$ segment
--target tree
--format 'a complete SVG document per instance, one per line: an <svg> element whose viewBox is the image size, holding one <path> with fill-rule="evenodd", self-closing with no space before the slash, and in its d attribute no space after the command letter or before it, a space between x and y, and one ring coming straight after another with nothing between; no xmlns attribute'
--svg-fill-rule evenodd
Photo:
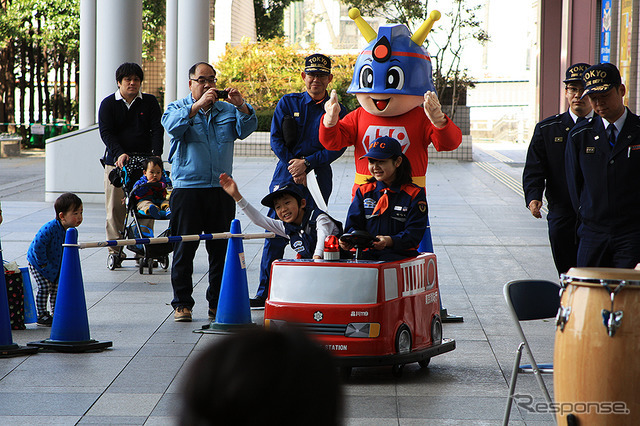
<svg viewBox="0 0 640 426"><path fill-rule="evenodd" d="M0 0L0 105L0 123L15 123L18 116L22 126L8 126L10 131L20 130L23 136L27 136L29 125L38 122L46 125L62 119L67 123L75 122L77 115L78 90L74 90L79 80L79 0ZM143 21L142 26L143 58L152 59L151 52L164 37L165 13L165 0L143 0ZM18 93L17 104L14 94ZM16 115L16 103L19 111Z"/></svg>
<svg viewBox="0 0 640 426"><path fill-rule="evenodd" d="M284 11L293 0L254 0L254 9L257 37L258 41L271 39L284 36L283 22L284 16Z"/></svg>
<svg viewBox="0 0 640 426"><path fill-rule="evenodd" d="M437 50L430 52L433 66L433 80L439 97L444 105L451 105L450 116L455 112L455 106L466 100L466 90L475 86L473 80L467 73L467 69L462 67L461 59L465 43L471 39L482 45L489 41L489 36L482 28L477 13L481 9L481 5L470 5L467 0L451 0L451 10L443 12L444 18L436 23L426 41L429 47L435 46ZM379 16L385 19L390 23L397 23L406 24L413 33L426 19L432 10L429 6L429 0L422 2L417 2L413 0L347 0L349 6L358 8L364 16Z"/></svg>
<svg viewBox="0 0 640 426"><path fill-rule="evenodd" d="M244 40L239 46L227 46L225 53L218 60L215 66L219 76L218 87L233 86L243 93L250 94L250 103L257 111L260 123L260 130L269 130L272 113L279 99L285 94L293 92L300 92L305 90L301 75L304 65L304 58L315 51L315 46L311 46L305 50L296 45L287 45L284 38L277 38L253 43ZM332 72L334 77L330 87L336 90L341 101L349 108L357 107L357 101L353 95L347 95L346 91L351 81L355 63L356 55L332 56Z"/></svg>

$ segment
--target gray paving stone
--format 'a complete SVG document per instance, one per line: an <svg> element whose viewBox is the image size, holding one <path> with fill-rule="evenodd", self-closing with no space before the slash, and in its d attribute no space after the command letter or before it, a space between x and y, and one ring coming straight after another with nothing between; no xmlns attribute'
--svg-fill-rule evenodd
<svg viewBox="0 0 640 426"><path fill-rule="evenodd" d="M519 195L474 162L431 161L428 173L428 202L443 305L452 314L464 316L464 323L444 324L444 336L456 339L457 350L433 358L428 368L420 368L416 363L405 366L402 377L393 377L390 368L355 368L344 388L345 402L344 425L493 425L501 423L518 338L502 297L502 286L509 280L527 278L557 279L547 239L546 221L532 218ZM155 270L142 276L132 261L113 271L106 270L107 249L88 249L79 251L92 339L112 340L114 347L99 353L77 354L42 353L22 358L7 359L0 362L0 424L123 424L174 425L184 374L196 355L224 336L193 333L208 322L205 295L207 284L207 253L202 243L194 261L194 322L174 323L170 302L173 296L169 271ZM26 266L26 251L37 229L53 215L52 203L44 202L44 159L23 164L24 173L42 176L41 187L24 195L1 196L4 218L0 231L4 258ZM257 207L267 188L275 163L273 159L235 158L234 175L244 196ZM328 211L342 221L349 206L354 167L352 157L334 162L334 187ZM84 222L79 228L80 242L104 240L104 205L87 203L84 207ZM243 241L250 296L256 292L263 241ZM513 165L502 164L478 150L477 157L519 181L526 147L504 153L520 163ZM526 330L533 346L540 345L542 352L552 356L554 331L550 324L541 324ZM511 425L550 425L551 416L512 408ZM29 325L27 330L13 331L13 340L20 344L48 338L52 330ZM544 401L533 375L519 375L517 392ZM244 232L262 232L241 213L237 213ZM252 311L252 321L261 325L263 311ZM14 175L0 172L0 187ZM550 392L554 386L551 376L544 376ZM157 223L156 231L166 228L167 223ZM0 171L8 163L0 158ZM284 257L292 257L293 252L288 249Z"/></svg>

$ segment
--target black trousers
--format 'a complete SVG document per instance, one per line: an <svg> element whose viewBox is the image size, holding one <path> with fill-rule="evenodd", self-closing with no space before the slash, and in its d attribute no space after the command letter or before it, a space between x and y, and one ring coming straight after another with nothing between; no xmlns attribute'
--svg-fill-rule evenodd
<svg viewBox="0 0 640 426"><path fill-rule="evenodd" d="M571 267L575 267L577 263L578 242L577 241L577 217L574 215L560 215L549 213L547 217L548 223L548 229L550 244L555 265L559 275L568 271Z"/></svg>
<svg viewBox="0 0 640 426"><path fill-rule="evenodd" d="M171 218L170 223L172 235L188 235L204 233L217 233L229 231L231 222L235 217L235 201L221 188L174 188L170 197ZM192 296L193 286L193 260L200 241L176 243L174 247L171 279L174 295L171 303L174 308L181 307L193 308L195 302ZM208 261L209 265L208 276L209 285L206 294L209 308L216 309L219 296L227 246L227 239L206 241L205 246L208 253Z"/></svg>

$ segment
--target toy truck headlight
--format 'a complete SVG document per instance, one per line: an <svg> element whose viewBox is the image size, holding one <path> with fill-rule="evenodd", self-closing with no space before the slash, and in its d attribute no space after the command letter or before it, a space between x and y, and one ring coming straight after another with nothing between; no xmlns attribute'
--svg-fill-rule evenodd
<svg viewBox="0 0 640 426"><path fill-rule="evenodd" d="M380 323L349 323L346 328L345 337L360 338L377 338L380 334Z"/></svg>

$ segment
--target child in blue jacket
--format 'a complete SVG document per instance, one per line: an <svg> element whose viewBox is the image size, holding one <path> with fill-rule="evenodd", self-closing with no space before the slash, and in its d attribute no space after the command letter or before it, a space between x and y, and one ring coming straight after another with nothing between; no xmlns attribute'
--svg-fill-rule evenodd
<svg viewBox="0 0 640 426"><path fill-rule="evenodd" d="M135 184L132 191L133 196L137 204L136 207L139 213L158 219L168 219L170 216L170 211L169 202L166 198L167 194L167 187L171 187L171 182L164 172L162 160L158 157L153 156L146 159L143 164L143 175Z"/></svg>
<svg viewBox="0 0 640 426"><path fill-rule="evenodd" d="M360 158L368 158L368 167L372 176L367 183L359 186L349 209L345 225L345 234L357 230L366 231L376 237L372 249L364 253L366 257L372 259L390 261L418 255L417 248L424 234L427 223L427 205L425 190L412 183L410 162L402 152L402 147L396 139L386 136L378 138L371 142L368 152ZM350 250L352 246L340 240L341 249Z"/></svg>
<svg viewBox="0 0 640 426"><path fill-rule="evenodd" d="M65 235L68 228L80 226L83 219L83 205L81 199L73 193L64 193L57 198L54 204L56 218L43 225L38 232L29 247L27 254L29 269L37 284L38 288L36 296L37 324L43 326L51 326L55 305L59 277L60 273ZM47 301L50 301L51 313L47 309Z"/></svg>

